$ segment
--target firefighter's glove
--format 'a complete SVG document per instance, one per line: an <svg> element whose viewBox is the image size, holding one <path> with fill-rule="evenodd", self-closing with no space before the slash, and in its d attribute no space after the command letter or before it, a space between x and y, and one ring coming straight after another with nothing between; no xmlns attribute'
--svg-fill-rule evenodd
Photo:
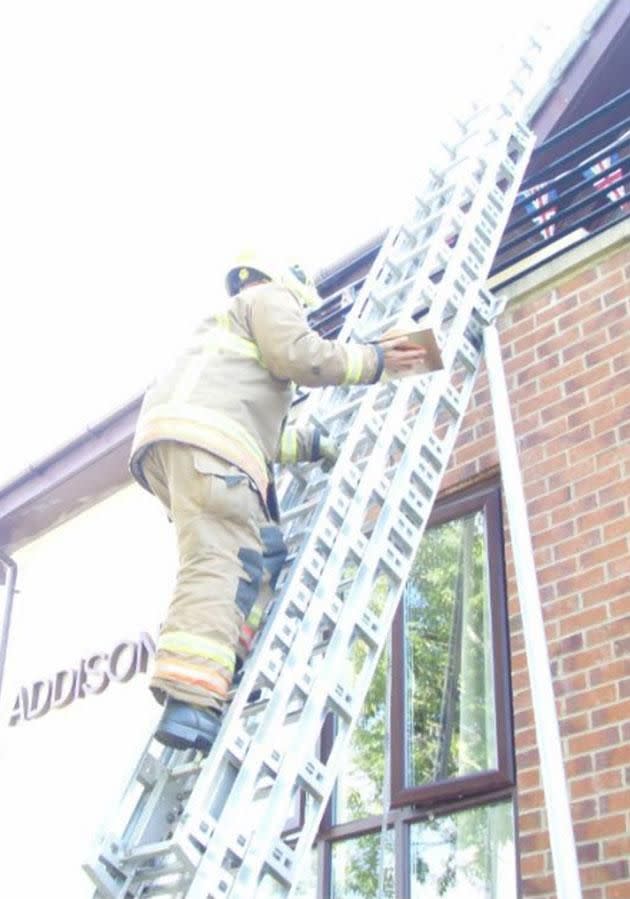
<svg viewBox="0 0 630 899"><path fill-rule="evenodd" d="M338 459L340 452L340 447L333 438L322 434L320 437L320 443L319 448L320 458L324 464L322 466L325 471L330 471Z"/></svg>

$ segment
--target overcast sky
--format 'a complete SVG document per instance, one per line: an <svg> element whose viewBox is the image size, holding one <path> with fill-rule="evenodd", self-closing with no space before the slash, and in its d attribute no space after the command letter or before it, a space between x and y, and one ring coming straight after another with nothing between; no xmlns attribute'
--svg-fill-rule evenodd
<svg viewBox="0 0 630 899"><path fill-rule="evenodd" d="M33 2L14 0L0 10L0 335L0 392L1 398L0 485L140 392L176 346L221 297L224 267L242 246L260 246L296 255L314 270L335 260L390 225L421 177L449 112L484 94L495 70L498 48L545 16L558 46L571 39L594 0L481 0L445 3L409 2L201 2Z"/></svg>

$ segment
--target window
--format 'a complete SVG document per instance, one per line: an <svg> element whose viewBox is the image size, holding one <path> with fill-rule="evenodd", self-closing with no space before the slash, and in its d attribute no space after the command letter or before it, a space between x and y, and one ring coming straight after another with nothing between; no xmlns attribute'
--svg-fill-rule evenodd
<svg viewBox="0 0 630 899"><path fill-rule="evenodd" d="M381 659L353 738L352 759L342 773L320 831L320 872L318 896L324 899L375 899L382 878L383 896L409 899L517 897L513 790L514 780L507 622L499 487L493 483L437 503L417 556L392 630L391 661ZM387 722L387 694L390 711Z"/></svg>

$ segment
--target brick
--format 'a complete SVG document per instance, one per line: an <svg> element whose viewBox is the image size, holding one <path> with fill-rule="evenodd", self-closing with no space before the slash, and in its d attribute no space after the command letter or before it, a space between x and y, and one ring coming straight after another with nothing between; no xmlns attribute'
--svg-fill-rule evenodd
<svg viewBox="0 0 630 899"><path fill-rule="evenodd" d="M550 491L565 484L568 484L589 476L595 472L595 460L591 457L586 457L581 462L561 468L549 476L548 481Z"/></svg>
<svg viewBox="0 0 630 899"><path fill-rule="evenodd" d="M626 539L622 539L612 542L609 542L602 546L592 549L588 549L580 554L580 562L583 568L589 568L600 563L609 561L623 555L625 556L628 551L628 545Z"/></svg>
<svg viewBox="0 0 630 899"><path fill-rule="evenodd" d="M626 720L630 718L630 700L623 700L617 703L594 709L591 714L592 724L593 727L602 727L605 725Z"/></svg>
<svg viewBox="0 0 630 899"><path fill-rule="evenodd" d="M628 289L626 285L620 283L620 285L605 293L602 298L604 308L617 305L619 303L627 303Z"/></svg>
<svg viewBox="0 0 630 899"><path fill-rule="evenodd" d="M564 433L558 434L547 448L548 454L556 453L564 448L568 449L573 448L587 440L592 436L591 429L591 424L574 429L568 430Z"/></svg>
<svg viewBox="0 0 630 899"><path fill-rule="evenodd" d="M558 598L554 597L543 604L543 613L546 620L556 620L575 613L581 609L582 605L580 599L574 595L569 595Z"/></svg>
<svg viewBox="0 0 630 899"><path fill-rule="evenodd" d="M526 369L536 364L537 360L534 346L530 345L529 349L515 355L504 363L504 369L510 388L515 382L515 377L518 384L518 372Z"/></svg>
<svg viewBox="0 0 630 899"><path fill-rule="evenodd" d="M627 332L627 323L622 320L608 325L606 332L610 340L613 340ZM622 290L619 289L621 294Z"/></svg>
<svg viewBox="0 0 630 899"><path fill-rule="evenodd" d="M614 702L617 697L616 685L612 683L607 683L601 685L596 688L592 688L566 697L565 702L565 706L567 714L573 714L584 709L592 709L596 706Z"/></svg>
<svg viewBox="0 0 630 899"><path fill-rule="evenodd" d="M576 632L548 644L549 654L551 658L574 653L578 650L582 649L584 644L583 632Z"/></svg>
<svg viewBox="0 0 630 899"><path fill-rule="evenodd" d="M560 332L564 331L576 325L582 327L585 321L601 313L603 306L603 302L600 296L596 296L561 316L558 320L558 327Z"/></svg>
<svg viewBox="0 0 630 899"><path fill-rule="evenodd" d="M551 515L552 525L568 520L573 519L584 513L598 506L597 499L594 494L585 493L577 498L571 496L571 502L567 501L551 508ZM528 515L532 513L528 508Z"/></svg>
<svg viewBox="0 0 630 899"><path fill-rule="evenodd" d="M611 367L610 360L609 359L570 378L564 384L565 394L568 396L585 388L590 387L604 378L609 377L611 373Z"/></svg>
<svg viewBox="0 0 630 899"><path fill-rule="evenodd" d="M606 506L599 506L595 509L582 515L577 518L577 525L580 531L587 531L594 527L604 524L612 520L626 515L625 504L623 501L616 501Z"/></svg>
<svg viewBox="0 0 630 899"><path fill-rule="evenodd" d="M529 748L537 746L537 736L535 727L531 726L520 730L515 730L515 737L519 751L524 751Z"/></svg>
<svg viewBox="0 0 630 899"><path fill-rule="evenodd" d="M627 880L629 873L629 869L627 860L617 860L617 861L594 865L582 868L580 875L583 883L588 884L605 883L614 880Z"/></svg>
<svg viewBox="0 0 630 899"><path fill-rule="evenodd" d="M554 691L557 696L561 696L576 693L587 689L587 680L585 672L576 672L578 673L567 674L554 679Z"/></svg>
<svg viewBox="0 0 630 899"><path fill-rule="evenodd" d="M540 854L536 854L532 855L522 855L520 861L521 873L524 877L535 874L542 874L544 871L544 857Z"/></svg>
<svg viewBox="0 0 630 899"><path fill-rule="evenodd" d="M594 282L598 279L598 275L595 269L591 268L587 268L576 274L574 274L568 279L557 286L556 289L559 297L563 298L567 296L578 292ZM617 270L618 266L615 266L613 270Z"/></svg>
<svg viewBox="0 0 630 899"><path fill-rule="evenodd" d="M591 887L586 889L582 889L582 899L604 899L604 895L600 887Z"/></svg>
<svg viewBox="0 0 630 899"><path fill-rule="evenodd" d="M615 340L603 342L600 340L598 347L587 352L585 359L587 367L590 367L613 358L620 352L627 351L628 345L627 334Z"/></svg>
<svg viewBox="0 0 630 899"><path fill-rule="evenodd" d="M627 617L605 622L588 629L586 633L586 646L594 646L610 640L617 644L622 644L626 634L630 639L630 626L629 628L630 617Z"/></svg>
<svg viewBox="0 0 630 899"><path fill-rule="evenodd" d="M573 799L590 796L598 797L602 791L618 789L621 784L621 776L619 770L611 770L602 772L576 780L572 780L569 784L569 788L570 794Z"/></svg>
<svg viewBox="0 0 630 899"><path fill-rule="evenodd" d="M623 677L630 675L630 659L622 657L612 662L604 668L593 668L588 674L589 684L592 686L597 686L605 682L618 681Z"/></svg>
<svg viewBox="0 0 630 899"><path fill-rule="evenodd" d="M529 811L525 813L519 812L519 831L521 835L531 832L539 831L542 823L540 811Z"/></svg>
<svg viewBox="0 0 630 899"><path fill-rule="evenodd" d="M595 298L599 297L623 283L623 275L620 270L615 270L608 273L604 278L598 279L578 291L578 300L580 304L586 303Z"/></svg>
<svg viewBox="0 0 630 899"><path fill-rule="evenodd" d="M539 770L533 768L519 773L517 779L517 789L521 790L537 788L541 786Z"/></svg>
<svg viewBox="0 0 630 899"><path fill-rule="evenodd" d="M630 415L628 408L614 408L613 410L597 418L593 422L593 434L595 435L614 430L627 422Z"/></svg>
<svg viewBox="0 0 630 899"><path fill-rule="evenodd" d="M575 836L577 841L582 842L601 839L606 836L619 836L625 833L625 815L614 815L604 817L589 821L577 822L574 828Z"/></svg>
<svg viewBox="0 0 630 899"><path fill-rule="evenodd" d="M560 332L566 336L566 348L562 350L562 357L563 361L570 361L576 358L584 359L586 353L596 348L601 345L601 335L597 332L583 336L580 335L579 328L576 326L567 332Z"/></svg>
<svg viewBox="0 0 630 899"><path fill-rule="evenodd" d="M613 656L612 650L610 644L603 644L570 654L563 657L562 662L564 672L588 669L601 666L607 662L612 660Z"/></svg>
<svg viewBox="0 0 630 899"><path fill-rule="evenodd" d="M604 841L603 846L604 857L609 858L613 858L619 856L630 858L630 834L626 834L625 836Z"/></svg>
<svg viewBox="0 0 630 899"><path fill-rule="evenodd" d="M558 506L570 502L572 490L568 487L563 485L563 487L549 493L532 501L527 503L528 515L535 516L543 512L551 511Z"/></svg>
<svg viewBox="0 0 630 899"><path fill-rule="evenodd" d="M621 812L625 813L629 808L629 798L626 790L621 790L616 792L600 796L598 802L600 814L608 814L616 812Z"/></svg>
<svg viewBox="0 0 630 899"><path fill-rule="evenodd" d="M573 309L577 307L578 303L577 293L574 291L568 295L559 299L557 298L553 299L549 297L547 304L536 313L535 322L537 326L542 325L551 320L556 319Z"/></svg>
<svg viewBox="0 0 630 899"><path fill-rule="evenodd" d="M625 370L613 375L609 379L604 379L588 387L587 394L590 401L595 401L601 396L611 392L618 391L630 383L630 370Z"/></svg>
<svg viewBox="0 0 630 899"><path fill-rule="evenodd" d="M523 835L519 838L519 848L522 855L528 855L535 852L539 852L544 860L542 853L549 850L550 844L548 834L544 831L539 831Z"/></svg>
<svg viewBox="0 0 630 899"><path fill-rule="evenodd" d="M574 483L574 496L581 496L585 493L593 493L614 483L618 488L621 475L621 469L620 465L613 465L606 469L597 472L587 478L581 480ZM618 494L615 494L610 500L618 501ZM607 504L601 502L601 496L599 506Z"/></svg>
<svg viewBox="0 0 630 899"><path fill-rule="evenodd" d="M535 393L532 397L518 400L516 408L516 414L517 420L534 412L540 410L545 410L551 405L562 399L562 392L559 385L555 385L544 391Z"/></svg>
<svg viewBox="0 0 630 899"><path fill-rule="evenodd" d="M595 464L598 469L604 469L614 464L618 464L623 462L627 452L623 445L605 449L595 455Z"/></svg>
<svg viewBox="0 0 630 899"><path fill-rule="evenodd" d="M628 554L624 554L620 557L607 562L606 567L606 574L608 578L616 578L628 573L630 573L630 557Z"/></svg>
<svg viewBox="0 0 630 899"><path fill-rule="evenodd" d="M532 811L536 809L542 809L544 806L544 794L542 789L525 791L519 795L519 808L524 811Z"/></svg>
<svg viewBox="0 0 630 899"><path fill-rule="evenodd" d="M559 729L562 737L572 736L584 732L590 727L589 716L585 711L568 717L563 717L559 719Z"/></svg>
<svg viewBox="0 0 630 899"><path fill-rule="evenodd" d="M523 887L523 897L529 897L536 896L541 897L547 895L553 897L555 888L555 881L553 875L549 875L542 877L522 877Z"/></svg>
<svg viewBox="0 0 630 899"><path fill-rule="evenodd" d="M616 322L623 321L627 316L627 305L624 301L613 305L607 305L602 313L598 316L597 323L597 327L609 327ZM627 292L627 287L622 287L620 291L621 296Z"/></svg>
<svg viewBox="0 0 630 899"><path fill-rule="evenodd" d="M558 367L559 363L559 356L557 353L546 357L542 360L538 360L532 364L520 369L517 373L516 378L516 383L520 386L538 378L542 374Z"/></svg>
<svg viewBox="0 0 630 899"><path fill-rule="evenodd" d="M601 604L587 608L581 609L576 613L568 616L559 622L559 630L562 635L569 634L578 631L582 631L590 626L596 625L601 623L607 619L607 606L602 602Z"/></svg>
<svg viewBox="0 0 630 899"><path fill-rule="evenodd" d="M627 744L605 749L595 754L595 765L597 770L619 767L630 763L630 744Z"/></svg>
<svg viewBox="0 0 630 899"><path fill-rule="evenodd" d="M565 541L556 544L553 549L554 556L557 560L573 557L579 553L583 553L588 550L601 545L602 541L602 535L600 530L596 529L585 532L578 533L578 535Z"/></svg>
<svg viewBox="0 0 630 899"><path fill-rule="evenodd" d="M580 845L576 846L578 861L580 864L585 865L594 862L598 862L600 858L599 843L583 843Z"/></svg>
<svg viewBox="0 0 630 899"><path fill-rule="evenodd" d="M600 272L604 275L615 271L622 268L627 265L630 255L630 254L626 246L608 257L600 263L599 268ZM630 280L630 274L626 272L625 275L626 280Z"/></svg>
<svg viewBox="0 0 630 899"><path fill-rule="evenodd" d="M556 325L555 321L551 321L538 326L534 325L529 331L514 339L512 345L515 355L525 352L534 347L537 355L541 347L545 342L557 335Z"/></svg>
<svg viewBox="0 0 630 899"><path fill-rule="evenodd" d="M606 746L613 746L619 742L619 731L617 726L611 726L597 730L591 730L587 733L577 735L568 739L569 750L571 755L578 755L594 751Z"/></svg>
<svg viewBox="0 0 630 899"><path fill-rule="evenodd" d="M574 574L577 569L577 560L573 557L569 557L564 559L554 561L546 566L541 565L537 565L537 578L540 587L551 582L555 582L562 578L566 578Z"/></svg>
<svg viewBox="0 0 630 899"><path fill-rule="evenodd" d="M534 767L540 768L540 757L538 753L538 749L534 746L530 749L519 750L518 745L518 740L516 740L517 746L516 760L518 769L519 771Z"/></svg>
<svg viewBox="0 0 630 899"><path fill-rule="evenodd" d="M581 594L581 591L588 586L594 586L600 583L604 578L604 569L602 565L601 567L591 569L586 578L583 572L578 575L566 578L556 584L556 592L559 597L567 594L574 593Z"/></svg>
<svg viewBox="0 0 630 899"><path fill-rule="evenodd" d="M591 756L586 755L565 759L565 769L567 778L570 780L584 774L589 773L593 770L593 764Z"/></svg>
<svg viewBox="0 0 630 899"><path fill-rule="evenodd" d="M629 899L630 891L628 884L624 883L625 884L618 884L608 885L606 888L605 899Z"/></svg>
<svg viewBox="0 0 630 899"><path fill-rule="evenodd" d="M526 302L522 301L516 305L512 304L502 321L502 327L505 322L506 332L511 333L517 324L528 321L529 319L529 327L533 327L534 317L534 306L530 300ZM542 298L537 298L537 302L542 302Z"/></svg>
<svg viewBox="0 0 630 899"><path fill-rule="evenodd" d="M565 395L567 394L566 385L568 381L579 377L587 371L585 367L583 359L579 358L569 363L560 364L546 372L540 373L538 382L541 390L547 389L555 385L560 385Z"/></svg>
<svg viewBox="0 0 630 899"><path fill-rule="evenodd" d="M570 429L578 427L583 424L593 422L605 416L614 411L614 399L610 394L598 400L597 402L584 405L576 411L568 415L568 425ZM579 394L581 403L585 393Z"/></svg>

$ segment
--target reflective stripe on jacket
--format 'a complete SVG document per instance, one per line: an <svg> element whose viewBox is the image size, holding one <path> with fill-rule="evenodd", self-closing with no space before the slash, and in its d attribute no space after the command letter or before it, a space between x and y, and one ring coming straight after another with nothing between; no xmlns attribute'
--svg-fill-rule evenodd
<svg viewBox="0 0 630 899"><path fill-rule="evenodd" d="M131 474L148 490L142 471L142 454L150 445L161 440L174 440L202 448L234 464L249 475L267 504L273 461L290 462L317 458L318 433L313 429L282 429L293 398L294 383L312 387L340 384L372 383L379 379L383 368L382 351L372 346L326 340L310 328L300 302L288 290L270 283L247 288L233 299L228 312L211 316L202 322L186 351L176 359L171 369L147 390L139 416L130 459Z"/></svg>

